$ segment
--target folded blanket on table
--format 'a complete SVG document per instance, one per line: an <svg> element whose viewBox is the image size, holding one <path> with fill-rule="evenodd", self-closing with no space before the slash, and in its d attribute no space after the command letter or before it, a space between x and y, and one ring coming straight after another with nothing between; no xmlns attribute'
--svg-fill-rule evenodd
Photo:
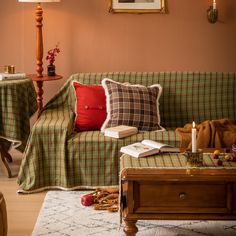
<svg viewBox="0 0 236 236"><path fill-rule="evenodd" d="M197 125L196 124L197 134L197 148L216 148L231 147L232 145L236 140L236 121L234 121L224 118L225 119L213 120L207 120ZM182 138L181 147L188 148L192 147L191 146L191 136L192 124L186 124L184 127L175 129L177 133L178 132Z"/></svg>

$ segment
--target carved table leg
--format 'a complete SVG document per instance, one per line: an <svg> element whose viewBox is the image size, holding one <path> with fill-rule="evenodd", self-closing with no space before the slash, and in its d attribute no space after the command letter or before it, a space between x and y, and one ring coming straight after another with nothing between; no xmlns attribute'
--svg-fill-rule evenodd
<svg viewBox="0 0 236 236"><path fill-rule="evenodd" d="M13 162L12 156L4 149L2 150L3 154L2 154L9 163ZM0 148L1 148L1 147L0 146Z"/></svg>
<svg viewBox="0 0 236 236"><path fill-rule="evenodd" d="M125 224L124 231L126 235L127 236L135 236L138 231L138 229L136 225L137 220L128 220L124 219Z"/></svg>
<svg viewBox="0 0 236 236"><path fill-rule="evenodd" d="M38 112L37 110L38 118L40 114L41 109L42 111L43 105L43 92L44 94L43 87L43 81L37 81L37 89L38 87L37 96Z"/></svg>
<svg viewBox="0 0 236 236"><path fill-rule="evenodd" d="M9 178L13 177L12 176L11 171L9 167L7 162L12 162L12 158L10 154L6 151L2 142L1 141L0 139L0 156L1 154L0 164L8 177Z"/></svg>

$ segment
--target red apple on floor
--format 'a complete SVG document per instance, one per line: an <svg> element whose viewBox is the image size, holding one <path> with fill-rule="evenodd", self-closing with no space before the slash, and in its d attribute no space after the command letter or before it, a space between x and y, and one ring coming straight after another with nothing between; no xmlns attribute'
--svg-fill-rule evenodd
<svg viewBox="0 0 236 236"><path fill-rule="evenodd" d="M91 194L87 194L81 197L81 204L85 206L89 206L93 204L94 202L94 198Z"/></svg>

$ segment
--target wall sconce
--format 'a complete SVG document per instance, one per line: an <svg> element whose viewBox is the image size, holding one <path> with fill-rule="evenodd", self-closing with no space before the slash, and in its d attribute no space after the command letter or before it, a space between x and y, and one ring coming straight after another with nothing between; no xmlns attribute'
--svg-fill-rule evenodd
<svg viewBox="0 0 236 236"><path fill-rule="evenodd" d="M212 23L216 23L218 19L218 11L216 7L216 2L217 1L213 0L213 5L208 8L207 13L207 17L209 22Z"/></svg>

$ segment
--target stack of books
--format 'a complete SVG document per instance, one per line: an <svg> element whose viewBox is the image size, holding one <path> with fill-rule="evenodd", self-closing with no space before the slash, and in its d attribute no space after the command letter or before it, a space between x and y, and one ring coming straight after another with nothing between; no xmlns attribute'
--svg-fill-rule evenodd
<svg viewBox="0 0 236 236"><path fill-rule="evenodd" d="M109 137L118 138L122 138L130 136L138 133L138 129L136 127L121 125L118 126L107 128L104 130L104 135Z"/></svg>
<svg viewBox="0 0 236 236"><path fill-rule="evenodd" d="M0 81L3 80L9 80L22 79L26 78L26 74L24 73L16 73L12 74L6 73L0 73Z"/></svg>

